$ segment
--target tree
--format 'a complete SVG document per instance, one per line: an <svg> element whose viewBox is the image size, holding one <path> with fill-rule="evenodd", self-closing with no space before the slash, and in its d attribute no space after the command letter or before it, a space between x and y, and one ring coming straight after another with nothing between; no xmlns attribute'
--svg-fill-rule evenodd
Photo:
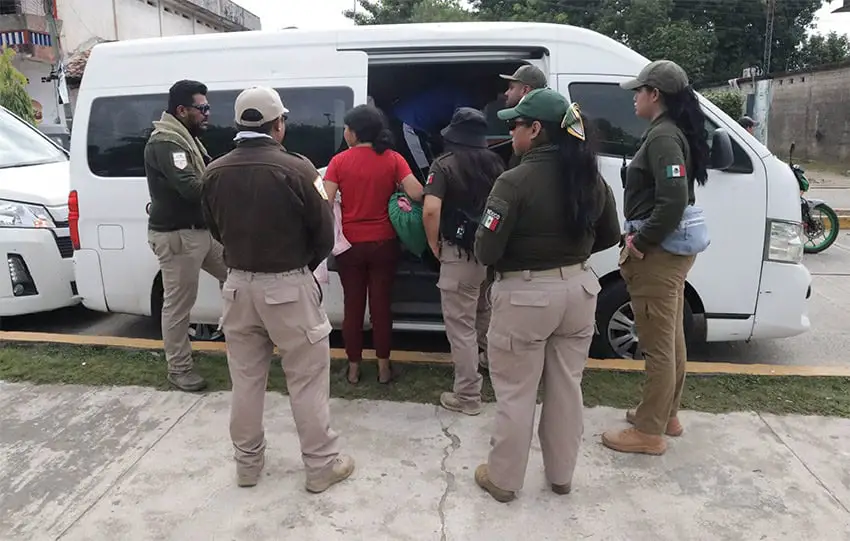
<svg viewBox="0 0 850 541"><path fill-rule="evenodd" d="M729 90L707 92L702 95L732 118L734 120L738 120L743 113L744 97L741 92Z"/></svg>
<svg viewBox="0 0 850 541"><path fill-rule="evenodd" d="M813 35L803 40L793 56L790 67L791 70L799 70L811 68L821 65L837 63L850 59L850 38L846 35L840 35L833 31L826 35Z"/></svg>
<svg viewBox="0 0 850 541"><path fill-rule="evenodd" d="M474 20L476 17L474 13L462 7L459 0L358 0L359 5L366 13L347 10L343 14L359 25L411 23L434 22L460 22Z"/></svg>
<svg viewBox="0 0 850 541"><path fill-rule="evenodd" d="M27 78L13 66L13 59L16 53L12 48L4 48L0 57L0 105L32 124L35 124L35 113L31 98L26 90Z"/></svg>
<svg viewBox="0 0 850 541"><path fill-rule="evenodd" d="M674 20L671 16L674 6L674 0L605 0L598 15L592 26L597 31L620 41L650 59L666 59L674 61L685 69L692 81L698 81L703 79L712 62L717 43L714 31L710 28L699 26L687 20Z"/></svg>

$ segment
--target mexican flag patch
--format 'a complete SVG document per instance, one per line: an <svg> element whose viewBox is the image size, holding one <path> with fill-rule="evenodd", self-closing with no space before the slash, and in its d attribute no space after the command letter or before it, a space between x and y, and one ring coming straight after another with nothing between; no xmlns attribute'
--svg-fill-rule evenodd
<svg viewBox="0 0 850 541"><path fill-rule="evenodd" d="M669 179L682 178L686 176L686 165L670 165L666 167L666 177Z"/></svg>
<svg viewBox="0 0 850 541"><path fill-rule="evenodd" d="M488 208L482 218L481 225L487 229L494 232L496 231L501 221L501 215L493 210Z"/></svg>
<svg viewBox="0 0 850 541"><path fill-rule="evenodd" d="M434 174L432 171L428 176L426 180L426 185L429 185L433 183L434 175Z"/></svg>

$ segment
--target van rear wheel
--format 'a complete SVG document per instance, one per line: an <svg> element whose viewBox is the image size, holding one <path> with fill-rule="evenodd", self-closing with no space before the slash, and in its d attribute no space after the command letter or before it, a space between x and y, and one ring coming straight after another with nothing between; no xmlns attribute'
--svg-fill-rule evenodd
<svg viewBox="0 0 850 541"><path fill-rule="evenodd" d="M598 358L616 358L633 359L639 356L639 340L635 329L634 314L629 294L625 284L621 279L604 286L597 299L596 322L598 333L594 337L591 349L592 356ZM683 319L686 341L693 335L693 313L686 297L684 308L684 315Z"/></svg>

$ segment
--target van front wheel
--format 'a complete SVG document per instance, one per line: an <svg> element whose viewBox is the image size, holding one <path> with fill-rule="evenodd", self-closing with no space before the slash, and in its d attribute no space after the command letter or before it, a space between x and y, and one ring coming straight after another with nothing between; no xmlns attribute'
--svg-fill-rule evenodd
<svg viewBox="0 0 850 541"><path fill-rule="evenodd" d="M188 335L191 341L219 341L223 340L224 336L221 330L215 325L196 323L191 323L188 330ZM161 316L163 304L163 297L164 293L160 275L156 277L151 295L151 319L157 328L161 328Z"/></svg>
<svg viewBox="0 0 850 541"><path fill-rule="evenodd" d="M592 356L596 358L618 358L633 359L639 356L639 343L634 322L634 314L630 298L625 284L621 279L606 285L599 294L597 299L596 322L598 334L594 335L591 351ZM693 314L690 306L686 298L685 302L683 319L686 341L691 337L693 330Z"/></svg>

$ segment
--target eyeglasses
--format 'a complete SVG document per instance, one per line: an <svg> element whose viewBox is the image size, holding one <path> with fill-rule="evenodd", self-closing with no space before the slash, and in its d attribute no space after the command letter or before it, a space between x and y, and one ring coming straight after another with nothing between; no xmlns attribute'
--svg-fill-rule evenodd
<svg viewBox="0 0 850 541"><path fill-rule="evenodd" d="M507 122L508 128L511 131L515 130L519 126L526 126L530 125L530 122L523 119L514 119Z"/></svg>

